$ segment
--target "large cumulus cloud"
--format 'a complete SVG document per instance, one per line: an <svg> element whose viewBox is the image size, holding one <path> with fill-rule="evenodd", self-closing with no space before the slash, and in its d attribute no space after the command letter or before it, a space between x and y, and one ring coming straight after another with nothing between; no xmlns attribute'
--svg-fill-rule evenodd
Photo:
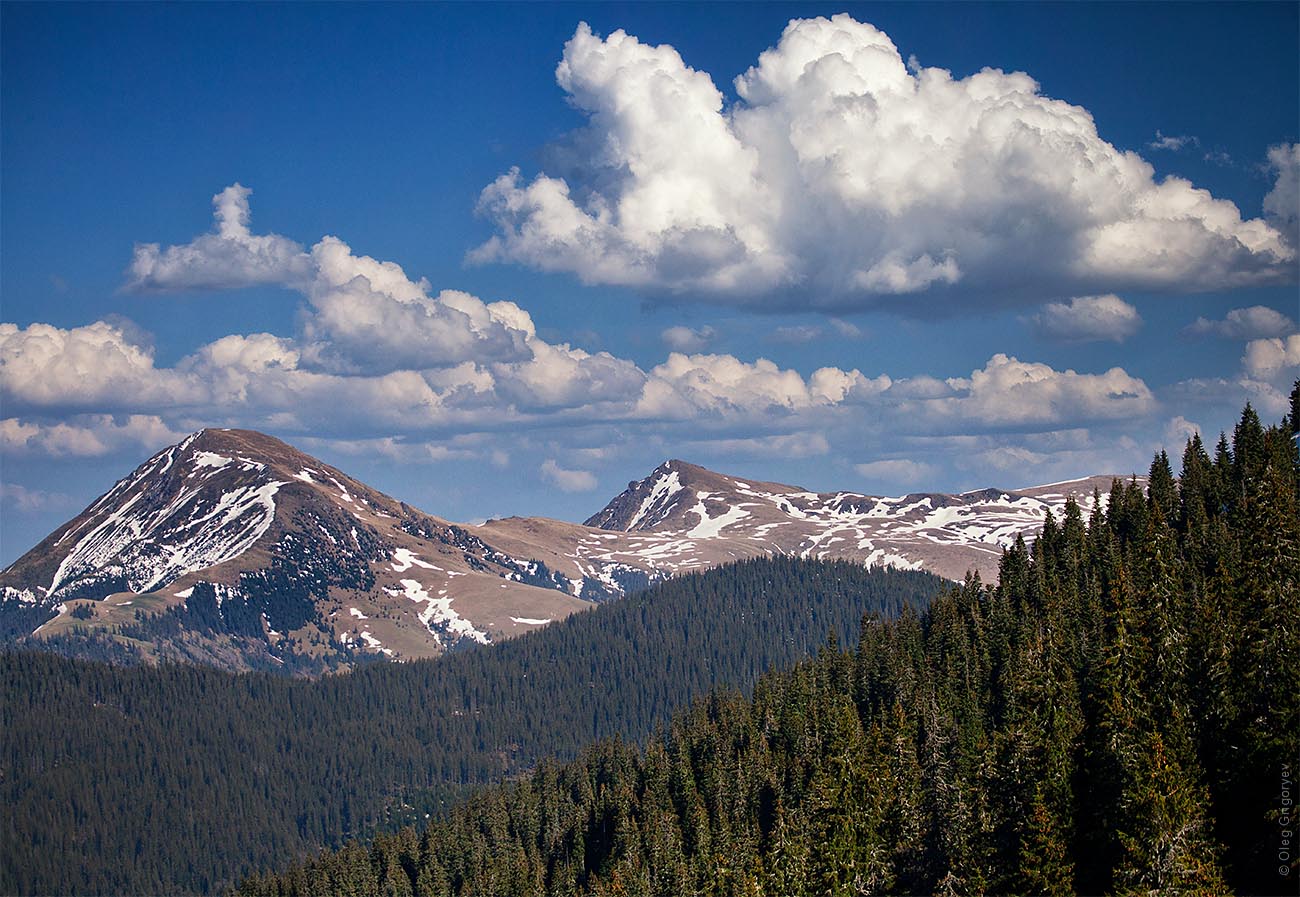
<svg viewBox="0 0 1300 897"><path fill-rule="evenodd" d="M0 399L8 410L44 409L125 411L162 405L173 406L191 401L203 401L207 394L201 384L179 372L155 368L152 349L137 343L121 322L98 321L88 325L65 329L38 322L23 328L11 323L0 323Z"/></svg>
<svg viewBox="0 0 1300 897"><path fill-rule="evenodd" d="M529 180L514 168L483 190L479 206L498 232L469 256L475 261L507 261L576 274L584 281L702 294L737 304L862 307L882 300L917 311L995 289L1005 302L1141 288L1195 290L1292 281L1296 275L1296 253L1287 203L1294 177L1294 148L1278 148L1271 158L1279 180L1265 219L1244 218L1235 205L1174 176L1158 181L1148 162L1103 140L1088 110L1042 94L1030 75L986 69L961 79L940 68L909 67L885 33L843 15L791 22L776 45L734 83L740 101L729 107L709 74L690 68L671 45L650 46L619 30L602 39L583 23L565 47L556 80L589 119L567 156L579 161L564 177L542 173Z"/></svg>

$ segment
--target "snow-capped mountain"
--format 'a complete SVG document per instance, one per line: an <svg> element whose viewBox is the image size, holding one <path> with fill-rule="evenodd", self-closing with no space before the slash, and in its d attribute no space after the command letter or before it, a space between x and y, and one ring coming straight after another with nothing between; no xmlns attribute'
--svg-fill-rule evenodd
<svg viewBox="0 0 1300 897"><path fill-rule="evenodd" d="M150 633L150 650L238 667L317 657L323 662L371 652L401 658L426 657L465 643L497 641L590 606L568 593L568 583L556 584L493 549L464 529L422 513L273 438L248 430L203 430L155 455L66 525L0 573L0 615L22 611L26 619L45 617L32 633L39 640L79 628L107 635L134 634L138 615L175 610L177 633Z"/></svg>
<svg viewBox="0 0 1300 897"><path fill-rule="evenodd" d="M673 459L633 484L580 527L555 523L547 533L552 545L563 542L565 549L549 563L563 572L597 577L612 566L644 570L657 577L766 553L782 553L807 557L856 559L864 563L927 570L957 581L972 569L993 582L1001 554L1021 534L1033 538L1049 509L1059 518L1072 494L1086 516L1094 505L1094 489L1105 499L1114 477L1100 476L1018 490L985 489L961 494L918 493L895 497L877 497L850 492L816 493L794 486L741 479ZM538 521L511 519L491 522L479 531L484 538L506 549L540 545L545 539L524 536L539 529Z"/></svg>
<svg viewBox="0 0 1300 897"><path fill-rule="evenodd" d="M671 575L770 552L927 569L956 580L972 569L991 579L1003 548L1038 530L1048 509L1059 515L1071 493L1090 511L1094 489L1109 490L1110 476L1013 491L991 489L959 495L922 493L887 499L847 492L814 493L793 486L739 479L674 459L633 484L582 525L540 518L511 518L465 527L420 512L269 436L244 430L202 430L157 454L0 574L0 636L103 655L105 645L149 658L191 659L235 669L282 666L309 671L345 665L369 655L405 659L434 655L464 644L497 642Z"/></svg>

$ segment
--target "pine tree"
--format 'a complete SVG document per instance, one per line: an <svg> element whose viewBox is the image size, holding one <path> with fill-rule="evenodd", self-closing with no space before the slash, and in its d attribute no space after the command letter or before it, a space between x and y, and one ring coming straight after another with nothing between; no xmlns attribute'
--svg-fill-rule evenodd
<svg viewBox="0 0 1300 897"><path fill-rule="evenodd" d="M1152 513L1161 515L1172 526L1176 526L1179 515L1179 504L1177 494L1177 486L1167 454L1163 449L1155 457L1149 470L1147 491L1148 503Z"/></svg>

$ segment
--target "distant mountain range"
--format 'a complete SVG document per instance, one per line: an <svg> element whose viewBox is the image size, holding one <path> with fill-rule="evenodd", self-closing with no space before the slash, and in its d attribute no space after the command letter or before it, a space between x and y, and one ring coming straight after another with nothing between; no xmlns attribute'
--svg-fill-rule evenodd
<svg viewBox="0 0 1300 897"><path fill-rule="evenodd" d="M411 659L511 637L672 575L764 554L853 559L868 564L927 570L958 580L970 569L992 579L1003 548L1039 529L1048 509L1059 516L1071 494L1089 511L1095 490L1108 491L1113 477L1101 476L1013 491L990 489L956 495L921 493L888 499L849 492L813 493L797 487L741 479L673 459L635 482L582 525L543 518L509 518L475 526L457 525L407 506L273 437L248 430L202 430L153 456L94 503L0 573L0 632L8 640L80 655L143 660L180 659L235 669L262 668L311 673L380 658Z"/></svg>

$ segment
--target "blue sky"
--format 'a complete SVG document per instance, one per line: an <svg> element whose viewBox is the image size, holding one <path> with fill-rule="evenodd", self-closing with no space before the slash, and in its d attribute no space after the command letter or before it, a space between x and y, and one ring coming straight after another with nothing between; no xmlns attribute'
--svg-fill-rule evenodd
<svg viewBox="0 0 1300 897"><path fill-rule="evenodd" d="M1215 436L1247 398L1272 419L1300 369L1296 249L1300 91L1297 4L813 4L91 5L5 3L0 15L0 561L7 564L155 450L198 426L249 426L273 433L432 513L464 521L519 512L580 520L668 456L755 478L876 493L1022 485L1086 474L1140 471L1161 444L1177 449L1193 427Z"/></svg>

